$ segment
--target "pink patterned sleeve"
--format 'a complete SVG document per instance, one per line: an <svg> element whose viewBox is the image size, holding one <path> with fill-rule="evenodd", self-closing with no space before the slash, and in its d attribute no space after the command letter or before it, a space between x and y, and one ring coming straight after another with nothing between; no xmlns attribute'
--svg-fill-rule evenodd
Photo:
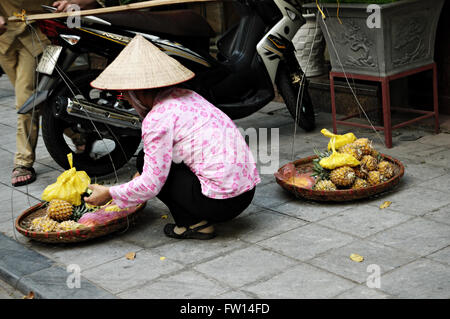
<svg viewBox="0 0 450 319"><path fill-rule="evenodd" d="M110 193L116 204L121 208L135 206L153 198L159 193L167 178L171 166L173 145L173 128L164 123L154 123L154 125L149 125L143 126L144 160L144 165L142 174L138 177L127 183L110 187Z"/></svg>

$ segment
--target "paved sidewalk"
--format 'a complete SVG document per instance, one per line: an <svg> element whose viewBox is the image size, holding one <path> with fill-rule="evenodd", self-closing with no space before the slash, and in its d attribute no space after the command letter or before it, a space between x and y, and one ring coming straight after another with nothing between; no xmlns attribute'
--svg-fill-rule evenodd
<svg viewBox="0 0 450 319"><path fill-rule="evenodd" d="M394 148L387 150L370 130L353 130L357 136L372 138L378 150L402 160L406 167L406 173L400 184L394 191L379 197L353 203L323 204L296 199L275 183L272 169L263 176L252 205L235 220L217 226L218 237L209 241L179 241L163 236L163 226L172 220L167 209L159 200L151 200L136 223L123 232L76 245L53 245L34 242L14 231L13 222L24 209L38 202L45 187L54 182L62 170L50 157L40 137L35 169L39 177L34 184L13 189L9 183L15 148L15 130L14 93L6 78L2 76L0 83L0 195L4 208L0 213L0 278L25 294L32 289L38 298L339 298L450 298L450 134L435 135L426 127L405 128L394 132ZM242 128L279 128L279 167L291 160L294 127L292 119L282 104L272 103L259 112L235 123ZM317 129L309 134L298 130L295 142L295 158L313 155L313 148L324 149L328 142L320 133L321 127L331 128L331 114L319 113ZM81 288L70 289L67 283L77 266L81 271ZM134 172L133 161L118 172L120 181L127 181ZM366 282L378 272L381 276L378 288L369 288ZM353 253L364 256L363 263L354 262L348 257ZM127 260L124 255L136 251L136 260ZM258 155L260 170L269 165ZM384 210L378 207L386 200L393 204ZM106 178L103 182L110 185L115 180Z"/></svg>

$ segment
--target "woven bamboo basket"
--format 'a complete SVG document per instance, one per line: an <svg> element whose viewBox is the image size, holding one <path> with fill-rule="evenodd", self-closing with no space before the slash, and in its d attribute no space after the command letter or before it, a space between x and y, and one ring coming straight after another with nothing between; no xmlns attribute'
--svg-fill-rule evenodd
<svg viewBox="0 0 450 319"><path fill-rule="evenodd" d="M275 176L277 183L286 190L294 194L296 197L309 200L325 202L339 202L352 201L370 197L390 190L399 184L400 180L404 174L405 169L402 163L398 160L384 154L380 154L383 159L390 162L394 167L394 176L390 179L380 184L360 189L347 189L332 191L317 191L296 186L287 182L282 177L283 168L291 163L285 165L279 169ZM309 173L313 171L313 160L317 158L317 156L312 156L300 159L293 162L292 163L300 173Z"/></svg>
<svg viewBox="0 0 450 319"><path fill-rule="evenodd" d="M136 214L145 207L145 203L130 209L130 213L126 216L112 220L104 224L94 226L84 227L76 230L55 232L37 232L29 230L29 226L34 218L40 217L46 214L45 203L40 203L26 210L15 220L15 229L23 235L37 241L48 243L73 243L85 241L110 234L117 231L127 228L138 214Z"/></svg>

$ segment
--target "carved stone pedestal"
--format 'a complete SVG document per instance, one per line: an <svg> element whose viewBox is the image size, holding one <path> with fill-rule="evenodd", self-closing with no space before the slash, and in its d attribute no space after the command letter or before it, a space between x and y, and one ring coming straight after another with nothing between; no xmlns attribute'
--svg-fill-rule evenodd
<svg viewBox="0 0 450 319"><path fill-rule="evenodd" d="M410 70L433 63L436 31L440 14L444 0L425 1L421 0L408 0L379 5L376 11L368 11L368 4L341 4L338 11L337 4L325 4L321 2L322 9L326 16L325 20L318 18L328 47L333 72L339 72L384 77ZM304 6L311 9L317 8L315 2Z"/></svg>

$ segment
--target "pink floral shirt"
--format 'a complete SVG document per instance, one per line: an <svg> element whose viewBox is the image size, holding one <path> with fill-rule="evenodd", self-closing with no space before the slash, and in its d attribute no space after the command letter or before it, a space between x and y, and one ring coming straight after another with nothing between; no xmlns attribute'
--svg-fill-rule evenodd
<svg viewBox="0 0 450 319"><path fill-rule="evenodd" d="M209 198L220 199L232 198L252 189L261 181L251 152L242 135L230 118L198 94L189 90L177 88L163 91L156 96L152 110L147 114L142 124L142 134L145 155L142 175L127 183L111 187L110 194L118 206L122 208L128 207L142 203L156 196L160 191L167 179L172 162L179 163L184 162L199 179L201 184L202 193Z"/></svg>

